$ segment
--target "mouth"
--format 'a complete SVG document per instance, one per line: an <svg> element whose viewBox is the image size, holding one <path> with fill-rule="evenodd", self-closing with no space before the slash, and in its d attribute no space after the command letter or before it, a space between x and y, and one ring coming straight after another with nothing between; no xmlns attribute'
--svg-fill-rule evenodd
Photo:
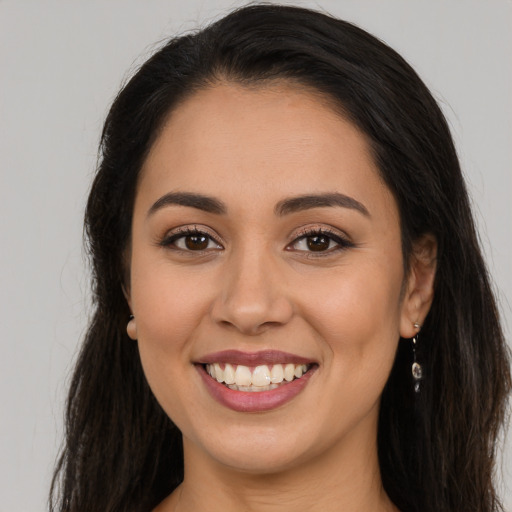
<svg viewBox="0 0 512 512"><path fill-rule="evenodd" d="M302 392L319 366L317 362L298 356L278 351L263 351L255 353L248 353L230 350L204 356L200 361L196 361L195 365L207 389L212 397L222 405L239 412L263 412L277 408L287 403Z"/></svg>
<svg viewBox="0 0 512 512"><path fill-rule="evenodd" d="M247 392L260 392L273 390L302 377L305 374L312 368L313 364L297 364L291 363L253 366L249 366L238 364L222 363L204 364L204 370L211 378L224 385L231 390Z"/></svg>

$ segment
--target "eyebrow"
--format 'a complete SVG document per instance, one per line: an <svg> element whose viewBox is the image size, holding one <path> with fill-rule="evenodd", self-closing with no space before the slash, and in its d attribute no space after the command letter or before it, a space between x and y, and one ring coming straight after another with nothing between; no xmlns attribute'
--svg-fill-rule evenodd
<svg viewBox="0 0 512 512"><path fill-rule="evenodd" d="M274 209L276 215L281 216L310 209L322 207L341 207L355 210L361 213L366 217L370 217L369 211L364 205L352 197L339 193L325 193L321 194L312 194L289 198L278 202ZM227 213L227 207L223 202L215 198L201 194L186 192L170 192L158 199L150 208L148 212L148 216L152 215L157 211L165 207L175 205L195 208L210 213L221 215Z"/></svg>
<svg viewBox="0 0 512 512"><path fill-rule="evenodd" d="M183 206L195 208L209 213L220 214L225 214L227 210L226 206L222 202L215 198L196 193L180 192L170 192L158 199L151 207L148 212L148 216L165 207L173 205Z"/></svg>
<svg viewBox="0 0 512 512"><path fill-rule="evenodd" d="M352 197L339 193L327 193L323 194L314 194L295 197L283 200L277 203L275 207L275 213L280 216L310 209L321 207L332 207L336 206L355 210L361 213L366 217L370 217L370 213L364 205Z"/></svg>

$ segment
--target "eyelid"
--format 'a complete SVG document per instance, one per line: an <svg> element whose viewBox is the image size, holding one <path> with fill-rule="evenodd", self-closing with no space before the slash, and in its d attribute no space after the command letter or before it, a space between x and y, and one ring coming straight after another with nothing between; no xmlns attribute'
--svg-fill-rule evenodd
<svg viewBox="0 0 512 512"><path fill-rule="evenodd" d="M158 245L165 248L171 248L174 250L186 253L203 253L208 251L224 249L224 246L217 234L212 233L212 230L205 226L194 224L192 225L187 225L179 226L167 231L164 236L158 240ZM176 240L191 235L205 235L221 248L199 250L195 251L191 250L186 250L172 245Z"/></svg>
<svg viewBox="0 0 512 512"><path fill-rule="evenodd" d="M286 246L286 250L292 251L294 250L299 253L306 253L310 256L325 256L355 246L355 245L346 234L337 228L324 225L308 225L300 228L290 236L291 241ZM167 231L164 236L157 239L157 245L185 253L194 253L199 254L215 250L222 250L225 248L220 236L204 225L193 224L178 226ZM309 251L294 249L293 245L305 238L319 235L326 236L336 243L337 247L315 253L315 251ZM205 235L219 247L200 250L188 250L173 245L176 240L191 235Z"/></svg>
<svg viewBox="0 0 512 512"><path fill-rule="evenodd" d="M309 251L297 250L297 252L302 252L315 257L325 256L341 250L344 250L348 248L355 247L355 245L346 234L338 229L328 226L322 225L324 226L307 226L294 233L291 241L287 246L287 250L295 250L291 247L301 240L308 237L322 235L329 238L339 245L338 247L324 251Z"/></svg>

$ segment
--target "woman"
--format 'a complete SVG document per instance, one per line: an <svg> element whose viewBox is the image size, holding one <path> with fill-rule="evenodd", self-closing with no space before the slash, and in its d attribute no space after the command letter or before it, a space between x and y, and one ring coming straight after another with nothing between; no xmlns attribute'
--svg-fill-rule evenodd
<svg viewBox="0 0 512 512"><path fill-rule="evenodd" d="M163 511L292 509L374 511L500 511L493 483L494 452L510 387L508 356L455 151L446 122L426 87L399 55L367 33L343 21L300 8L262 5L243 8L196 34L172 40L144 64L116 98L103 129L101 162L87 205L86 228L93 264L96 308L72 382L67 409L67 442L54 478L53 510L150 510Z"/></svg>

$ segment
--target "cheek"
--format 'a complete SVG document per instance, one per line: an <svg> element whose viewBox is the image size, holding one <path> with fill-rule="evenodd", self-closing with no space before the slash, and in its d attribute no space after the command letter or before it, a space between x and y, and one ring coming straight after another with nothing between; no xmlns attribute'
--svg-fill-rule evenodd
<svg viewBox="0 0 512 512"><path fill-rule="evenodd" d="M138 336L143 343L150 344L157 350L164 352L174 352L186 343L208 309L208 301L205 295L205 289L201 285L201 280L185 269L171 267L167 262L148 262L134 258L132 262L132 288L133 308L136 315Z"/></svg>
<svg viewBox="0 0 512 512"><path fill-rule="evenodd" d="M190 387L191 377L195 371L194 366L190 364L194 335L207 309L203 294L198 293L197 283L190 279L185 271L171 271L170 266L164 262L149 261L134 254L132 261L131 285L133 308L136 319L139 351L142 365L147 381L157 400L172 420L180 426L185 423L187 403L194 402L193 391Z"/></svg>
<svg viewBox="0 0 512 512"><path fill-rule="evenodd" d="M132 256L131 279L132 306L136 318L139 353L146 378L157 400L175 423L179 425L186 425L186 416L187 404L194 403L194 389L189 385L194 379L196 370L191 363L193 347L202 324L207 317L213 291L212 276L208 271L210 278L194 269L170 265L165 258L154 256L142 251L138 254L135 250Z"/></svg>
<svg viewBox="0 0 512 512"><path fill-rule="evenodd" d="M327 391L323 397L324 406L330 410L331 426L339 425L343 429L356 425L363 418L375 411L388 378L394 361L399 340L398 330L400 287L366 272L359 275L352 273L350 277L345 276L330 293L323 293L322 301L311 301L310 320L319 336L319 342L330 355L325 362L324 368L327 381L325 388Z"/></svg>
<svg viewBox="0 0 512 512"><path fill-rule="evenodd" d="M391 267L385 268L368 265L361 265L356 269L348 266L336 272L327 273L319 279L313 279L303 288L308 292L303 294L302 303L307 304L310 310L315 312L310 316L313 323L315 317L323 319L321 323L337 332L352 328L361 335L393 325L397 335L400 309L401 272L394 270L392 266L397 266L396 261Z"/></svg>
<svg viewBox="0 0 512 512"><path fill-rule="evenodd" d="M308 321L320 335L320 342L325 344L332 357L332 363L336 368L335 375L340 376L351 374L353 382L361 384L363 380L370 384L377 376L383 385L392 366L399 338L400 306L400 297L402 273L395 260L392 266L361 265L356 269L347 267L335 275L330 275L324 280L317 280L308 285L308 296L302 300L304 311L308 310Z"/></svg>

